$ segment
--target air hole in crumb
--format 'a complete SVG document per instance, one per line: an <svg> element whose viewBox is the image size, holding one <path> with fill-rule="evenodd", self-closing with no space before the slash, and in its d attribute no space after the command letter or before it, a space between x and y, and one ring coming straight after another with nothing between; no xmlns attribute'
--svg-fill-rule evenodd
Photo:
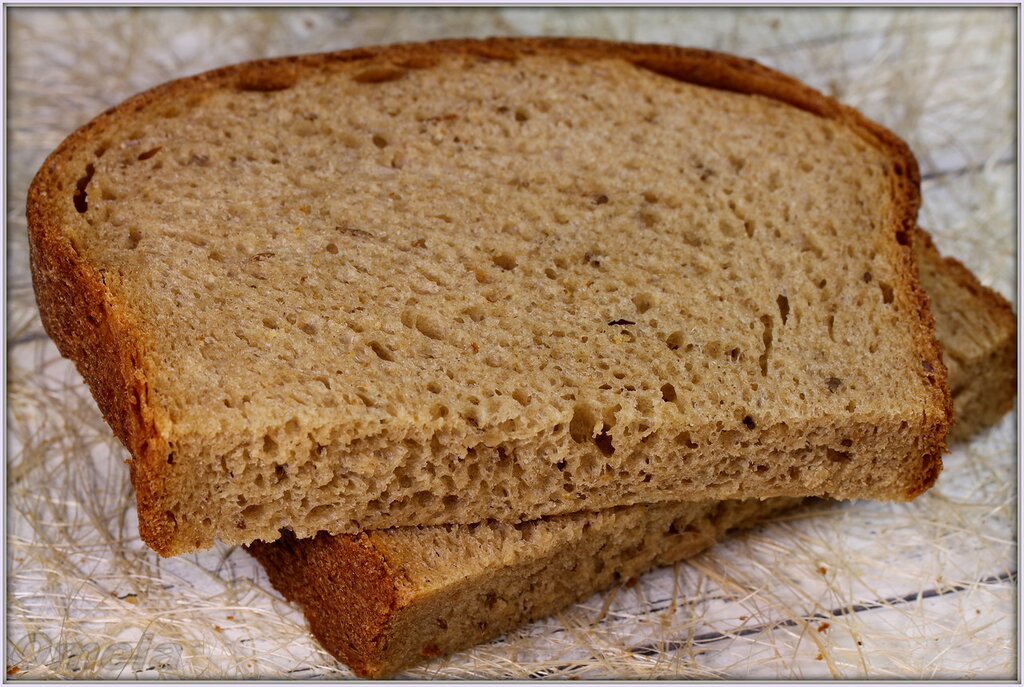
<svg viewBox="0 0 1024 687"><path fill-rule="evenodd" d="M333 254L337 254L339 251L338 246L334 243L328 243L325 248L328 253Z"/></svg>
<svg viewBox="0 0 1024 687"><path fill-rule="evenodd" d="M653 306L654 302L653 295L646 293L641 293L633 297L632 301L637 310L641 314L646 313Z"/></svg>
<svg viewBox="0 0 1024 687"><path fill-rule="evenodd" d="M888 284L884 282L879 282L879 286L882 293L884 303L889 304L893 302L893 291L892 287Z"/></svg>
<svg viewBox="0 0 1024 687"><path fill-rule="evenodd" d="M329 516L333 510L335 510L334 506L327 504L322 504L312 508L307 514L306 519L311 522L315 522Z"/></svg>
<svg viewBox="0 0 1024 687"><path fill-rule="evenodd" d="M661 387L662 397L665 402L674 402L677 397L676 392L673 385L668 382Z"/></svg>
<svg viewBox="0 0 1024 687"><path fill-rule="evenodd" d="M244 519L259 519L263 514L264 508L263 504L253 504L244 508L241 514Z"/></svg>
<svg viewBox="0 0 1024 687"><path fill-rule="evenodd" d="M379 134L374 134L372 137L372 141L375 146L379 148L383 148L388 146L388 140L383 136Z"/></svg>
<svg viewBox="0 0 1024 687"><path fill-rule="evenodd" d="M415 318L415 326L418 331L429 338L436 340L443 340L444 328L427 316L421 314Z"/></svg>
<svg viewBox="0 0 1024 687"><path fill-rule="evenodd" d="M529 112L523 108L517 108L514 113L514 117L517 122L524 122L529 120L530 118Z"/></svg>
<svg viewBox="0 0 1024 687"><path fill-rule="evenodd" d="M236 83L236 88L241 91L252 92L269 92L285 90L294 86L297 80L294 75L284 70L255 70L248 73L243 73Z"/></svg>
<svg viewBox="0 0 1024 687"><path fill-rule="evenodd" d="M789 305L788 298L783 295L778 295L777 302L783 326L787 322L789 311Z"/></svg>
<svg viewBox="0 0 1024 687"><path fill-rule="evenodd" d="M666 344L670 350L677 350L683 345L685 336L683 332L679 330L671 333L666 339Z"/></svg>
<svg viewBox="0 0 1024 687"><path fill-rule="evenodd" d="M692 441L691 435L689 431L683 431L675 437L675 442L689 449L694 449L698 447L698 444Z"/></svg>
<svg viewBox="0 0 1024 687"><path fill-rule="evenodd" d="M491 259L494 265L504 270L512 270L518 265L515 257L509 254L504 253L495 256Z"/></svg>
<svg viewBox="0 0 1024 687"><path fill-rule="evenodd" d="M773 342L773 321L770 315L764 315L760 318L764 329L763 334L764 352L759 358L761 372L763 376L767 376L769 358Z"/></svg>
<svg viewBox="0 0 1024 687"><path fill-rule="evenodd" d="M406 70L392 65L375 65L362 70L352 76L353 81L359 83L374 84L397 80L406 74Z"/></svg>
<svg viewBox="0 0 1024 687"><path fill-rule="evenodd" d="M480 322L485 318L486 310L481 306L475 305L477 306L471 306L462 311L463 314L468 315L473 322Z"/></svg>
<svg viewBox="0 0 1024 687"><path fill-rule="evenodd" d="M141 231L137 228L133 227L129 229L127 245L128 250L133 250L137 248L141 240Z"/></svg>
<svg viewBox="0 0 1024 687"><path fill-rule="evenodd" d="M141 161L147 160L151 158L161 151L162 147L159 146L142 153L137 156L137 159Z"/></svg>
<svg viewBox="0 0 1024 687"><path fill-rule="evenodd" d="M95 169L92 163L86 165L85 175L76 182L76 189L73 195L73 202L76 209L81 215L88 210L87 193L87 188L93 177Z"/></svg>
<svg viewBox="0 0 1024 687"><path fill-rule="evenodd" d="M316 327L310 323L304 323L299 326L300 330L307 334L311 336L316 335L317 331Z"/></svg>
<svg viewBox="0 0 1024 687"><path fill-rule="evenodd" d="M381 359L388 362L393 362L394 358L392 353L378 342L374 341L368 344L375 355Z"/></svg>
<svg viewBox="0 0 1024 687"><path fill-rule="evenodd" d="M604 455L609 456L614 453L614 448L611 435L609 433L610 427L606 424L604 424L600 433L594 439L595 443L599 449Z"/></svg>
<svg viewBox="0 0 1024 687"><path fill-rule="evenodd" d="M742 422L748 429L752 430L756 428L756 424L751 416L748 415L743 418Z"/></svg>
<svg viewBox="0 0 1024 687"><path fill-rule="evenodd" d="M597 411L591 406L584 404L576 404L574 411L569 427L569 432L572 439L577 443L583 443L591 439L595 428L599 418Z"/></svg>
<svg viewBox="0 0 1024 687"><path fill-rule="evenodd" d="M279 328L279 325L276 319L268 317L262 320L263 325L269 329L275 330Z"/></svg>
<svg viewBox="0 0 1024 687"><path fill-rule="evenodd" d="M851 458L851 452L837 451L831 448L827 448L827 455L830 460L834 462L843 463L848 462Z"/></svg>

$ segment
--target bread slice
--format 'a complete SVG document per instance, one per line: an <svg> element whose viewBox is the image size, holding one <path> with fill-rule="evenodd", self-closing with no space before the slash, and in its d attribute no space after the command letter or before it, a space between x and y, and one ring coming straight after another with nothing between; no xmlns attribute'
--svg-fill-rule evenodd
<svg viewBox="0 0 1024 687"><path fill-rule="evenodd" d="M678 561L702 551L733 529L750 526L795 505L799 500L777 499L632 506L591 514L566 515L512 526L492 523L453 527L403 528L354 536L320 535L300 541L289 535L273 544L254 543L247 549L263 564L275 589L301 606L312 632L326 650L364 677L384 677L410 665L493 638L529 620L546 616L617 582L627 580L655 566ZM983 428L1012 406L1016 384L1015 321L1006 299L979 284L972 274L956 261L941 258L923 231L917 248L922 282L930 298L940 340L950 361L950 380L959 417L954 432L962 438Z"/></svg>
<svg viewBox="0 0 1024 687"><path fill-rule="evenodd" d="M917 252L920 279L928 294L936 325L937 338L941 343L955 410L955 423L949 435L949 441L960 441L994 423L1013 407L1017 386L1017 350L1016 317L1009 302L997 292L982 285L970 271L956 259L940 255L927 232L919 231Z"/></svg>
<svg viewBox="0 0 1024 687"><path fill-rule="evenodd" d="M911 499L935 481L951 416L946 374L911 252L919 198L917 164L906 146L889 132L797 81L744 59L698 50L568 39L497 39L404 45L248 63L169 83L128 100L71 135L45 162L29 190L28 212L33 278L43 322L64 355L75 361L109 423L129 450L143 539L163 555L275 537L282 527L299 535L495 519L509 522L643 502L782 496Z"/></svg>

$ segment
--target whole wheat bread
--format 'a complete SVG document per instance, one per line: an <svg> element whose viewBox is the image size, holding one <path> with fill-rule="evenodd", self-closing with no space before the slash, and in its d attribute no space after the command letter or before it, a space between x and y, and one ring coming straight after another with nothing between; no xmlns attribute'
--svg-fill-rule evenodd
<svg viewBox="0 0 1024 687"><path fill-rule="evenodd" d="M300 541L289 535L273 544L256 543L247 548L264 566L274 587L302 607L312 632L324 648L364 677L385 677L407 666L490 639L527 621L548 615L619 581L625 581L655 566L681 560L708 548L732 529L751 526L796 504L791 498L628 507L595 513L555 517L514 526L489 523L474 526L409 528L351 536L320 535ZM958 261L941 258L923 231L917 249L922 284L927 291L950 372L957 417L954 433L962 439L984 428L1012 407L1016 386L1016 322L1007 300L981 285Z"/></svg>
<svg viewBox="0 0 1024 687"><path fill-rule="evenodd" d="M567 39L494 39L413 44L248 63L165 84L110 109L72 135L47 159L31 186L27 208L34 283L44 325L64 355L74 360L115 432L129 450L143 539L163 555L277 536L280 527L304 536L406 525L507 521L645 502L779 496L911 499L935 481L952 413L946 375L912 253L919 181L915 158L893 134L799 82L747 60L700 50Z"/></svg>

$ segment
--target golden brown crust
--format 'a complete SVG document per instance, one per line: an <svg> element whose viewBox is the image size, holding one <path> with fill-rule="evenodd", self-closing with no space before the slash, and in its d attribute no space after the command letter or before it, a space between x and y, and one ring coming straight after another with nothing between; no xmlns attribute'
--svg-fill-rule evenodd
<svg viewBox="0 0 1024 687"><path fill-rule="evenodd" d="M922 468L905 497L910 499L931 485L939 470L952 411L942 360L924 293L917 282L912 243L919 201L917 165L907 146L894 135L859 114L795 80L749 60L708 51L661 45L628 44L588 39L498 38L483 40L454 40L365 48L335 53L277 58L227 67L160 85L110 109L68 137L46 161L29 189L28 216L38 301L45 325L65 355L75 361L116 433L133 454L132 477L139 496L139 518L144 540L164 556L189 551L194 543L180 540L173 517L160 500L166 462L166 442L161 439L153 416L162 412L145 393L147 381L144 367L145 337L129 320L123 298L74 253L65 226L75 220L71 188L59 192L62 179L74 178L70 165L82 152L106 146L105 133L127 124L136 113L152 106L186 107L213 89L275 90L286 87L307 72L362 60L407 69L430 67L441 54L463 54L485 59L513 60L522 55L547 53L578 60L620 58L668 77L709 87L772 98L827 118L841 120L871 144L889 153L895 214L890 249L900 277L895 287L897 302L915 318L910 328L921 356L922 371L933 392L921 446Z"/></svg>
<svg viewBox="0 0 1024 687"><path fill-rule="evenodd" d="M130 452L129 466L138 504L141 536L159 551L167 549L173 538L173 527L167 528L168 520L173 518L162 505L162 463L167 459L167 447L156 429L145 376L140 365L143 335L133 324L122 305L107 287L105 275L81 259L71 239L61 233L48 195L53 187L49 181L59 175L62 158L51 156L37 176L30 190L27 212L30 242L30 261L34 287L43 324L62 354L75 362L80 373L87 382L105 419Z"/></svg>

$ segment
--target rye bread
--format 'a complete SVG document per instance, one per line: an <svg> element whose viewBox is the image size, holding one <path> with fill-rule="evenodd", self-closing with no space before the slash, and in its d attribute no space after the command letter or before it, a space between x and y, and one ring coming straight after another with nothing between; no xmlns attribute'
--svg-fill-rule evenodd
<svg viewBox="0 0 1024 687"><path fill-rule="evenodd" d="M64 355L75 361L110 425L130 451L142 537L163 555L275 537L282 527L304 536L408 525L526 520L555 514L666 500L784 496L911 499L935 481L951 417L949 389L912 251L919 196L917 166L907 146L886 130L797 81L747 60L707 51L573 39L494 39L413 44L245 63L163 85L112 108L69 137L45 162L30 189L27 211L34 282L44 324Z"/></svg>
<svg viewBox="0 0 1024 687"><path fill-rule="evenodd" d="M289 534L274 544L254 543L247 550L263 564L274 587L302 608L312 633L324 648L363 677L385 677L412 665L491 639L530 620L549 615L604 588L639 575L650 568L682 560L709 547L734 529L752 526L800 503L790 498L627 507L590 514L562 516L513 526L487 522L476 526L409 528L351 536L320 535L299 541ZM1016 326L1011 308L1003 297L980 284L971 272L954 260L940 256L923 230L916 248L923 286L928 294L949 368L957 415L953 434L963 439L985 428L1013 406L1016 388Z"/></svg>

